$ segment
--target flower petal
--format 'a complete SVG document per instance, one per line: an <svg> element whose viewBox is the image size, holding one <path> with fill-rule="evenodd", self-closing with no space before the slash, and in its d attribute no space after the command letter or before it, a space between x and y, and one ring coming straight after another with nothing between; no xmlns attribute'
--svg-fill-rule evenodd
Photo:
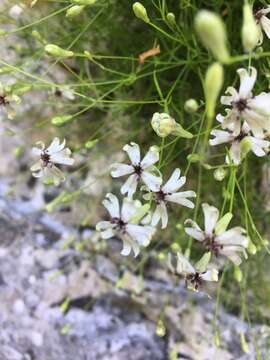
<svg viewBox="0 0 270 360"><path fill-rule="evenodd" d="M163 192L167 193L171 193L176 191L180 189L185 183L186 181L186 176L180 177L181 172L179 168L176 168L169 179L162 188Z"/></svg>
<svg viewBox="0 0 270 360"><path fill-rule="evenodd" d="M155 228L151 226L136 225L134 224L128 224L126 227L126 231L131 238L136 241L139 245L144 246L144 247L149 245L150 241L153 236L155 232Z"/></svg>
<svg viewBox="0 0 270 360"><path fill-rule="evenodd" d="M190 219L187 219L184 224L186 225L190 225L190 227L185 227L184 229L186 233L187 234L193 238L199 241L203 241L205 239L205 235L204 233L198 225L197 223Z"/></svg>
<svg viewBox="0 0 270 360"><path fill-rule="evenodd" d="M213 206L208 205L210 204L204 203L203 202L202 207L204 215L205 231L205 233L209 236L211 236L212 235L218 219L219 215L219 210Z"/></svg>
<svg viewBox="0 0 270 360"><path fill-rule="evenodd" d="M123 176L130 174L131 174L135 171L134 170L133 166L125 164L120 163L116 163L111 165L111 176L115 178Z"/></svg>
<svg viewBox="0 0 270 360"><path fill-rule="evenodd" d="M148 188L152 191L157 192L160 188L162 181L161 177L156 176L147 171L143 171L141 175L141 178L142 180Z"/></svg>
<svg viewBox="0 0 270 360"><path fill-rule="evenodd" d="M165 196L165 200L171 202L177 203L177 204L185 206L189 208L194 208L194 203L186 198L187 197L196 197L196 195L194 191L184 191L186 192L181 192L175 193L168 195Z"/></svg>
<svg viewBox="0 0 270 360"><path fill-rule="evenodd" d="M121 194L128 194L126 195L131 199L136 191L139 179L138 175L136 174L132 174L132 176L131 174L123 185L122 184L121 190Z"/></svg>
<svg viewBox="0 0 270 360"><path fill-rule="evenodd" d="M240 78L240 84L239 93L240 97L245 99L246 98L250 96L256 80L257 76L257 71L254 67L250 67L251 74L249 74L247 70L243 68L237 70L237 72Z"/></svg>
<svg viewBox="0 0 270 360"><path fill-rule="evenodd" d="M149 167L153 165L157 162L159 161L159 152L157 148L158 147L152 146L147 153L141 162L141 166L143 169L147 169Z"/></svg>
<svg viewBox="0 0 270 360"><path fill-rule="evenodd" d="M129 144L131 145L127 144L123 147L123 149L128 155L132 164L135 165L139 165L140 163L140 149L138 145L136 143L132 142Z"/></svg>
<svg viewBox="0 0 270 360"><path fill-rule="evenodd" d="M261 25L268 39L270 39L270 21L266 16L262 16L260 20Z"/></svg>
<svg viewBox="0 0 270 360"><path fill-rule="evenodd" d="M120 207L118 199L116 196L110 193L109 192L106 196L106 200L105 198L102 203L109 213L112 219L113 218L120 218Z"/></svg>

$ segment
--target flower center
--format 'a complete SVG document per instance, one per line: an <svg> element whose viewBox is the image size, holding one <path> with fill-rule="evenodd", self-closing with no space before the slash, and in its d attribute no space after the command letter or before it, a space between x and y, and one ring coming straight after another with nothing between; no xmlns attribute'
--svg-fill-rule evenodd
<svg viewBox="0 0 270 360"><path fill-rule="evenodd" d="M136 165L133 165L134 171L134 173L138 175L138 176L142 176L141 175L143 171L143 169L140 164Z"/></svg>
<svg viewBox="0 0 270 360"><path fill-rule="evenodd" d="M0 98L0 105L1 105L5 106L9 104L9 102L7 100L5 95L1 95Z"/></svg>
<svg viewBox="0 0 270 360"><path fill-rule="evenodd" d="M263 14L260 10L254 13L254 17L257 23L259 23L259 22L263 15Z"/></svg>
<svg viewBox="0 0 270 360"><path fill-rule="evenodd" d="M159 190L159 191L155 193L156 198L156 202L159 203L165 200L166 193L165 193L161 190Z"/></svg>
<svg viewBox="0 0 270 360"><path fill-rule="evenodd" d="M46 167L50 164L50 156L45 150L41 155L41 159L43 163L43 166Z"/></svg>
<svg viewBox="0 0 270 360"><path fill-rule="evenodd" d="M117 217L113 218L112 218L111 222L114 226L115 229L120 231L124 232L126 231L126 227L127 223L122 220L121 218L115 218Z"/></svg>
<svg viewBox="0 0 270 360"><path fill-rule="evenodd" d="M223 248L223 245L218 244L215 240L215 237L213 236L208 236L204 239L203 243L207 251L211 251L212 252L217 256L219 255L219 251Z"/></svg>
<svg viewBox="0 0 270 360"><path fill-rule="evenodd" d="M247 135L247 134L242 131L241 131L237 137L236 136L235 141L238 141L239 142L244 139Z"/></svg>
<svg viewBox="0 0 270 360"><path fill-rule="evenodd" d="M198 272L194 273L196 274L190 274L187 276L187 280L194 286L195 290L198 290L200 286L201 288L202 282L201 274Z"/></svg>
<svg viewBox="0 0 270 360"><path fill-rule="evenodd" d="M247 107L247 100L245 99L242 99L238 100L236 103L235 101L235 106L236 108L239 112L243 112Z"/></svg>

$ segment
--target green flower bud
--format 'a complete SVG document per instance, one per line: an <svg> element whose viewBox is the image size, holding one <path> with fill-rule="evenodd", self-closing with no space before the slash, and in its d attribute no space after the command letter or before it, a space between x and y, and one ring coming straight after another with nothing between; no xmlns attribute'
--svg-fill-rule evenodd
<svg viewBox="0 0 270 360"><path fill-rule="evenodd" d="M197 112L197 111L199 107L199 106L196 100L194 99L189 99L185 102L184 106L184 110L188 113L193 113Z"/></svg>
<svg viewBox="0 0 270 360"><path fill-rule="evenodd" d="M56 45L52 44L49 44L45 46L45 51L50 55L60 57L72 57L74 55L73 51L66 50Z"/></svg>
<svg viewBox="0 0 270 360"><path fill-rule="evenodd" d="M201 158L199 154L193 153L195 154L190 154L187 156L187 160L191 163L195 163L201 161Z"/></svg>
<svg viewBox="0 0 270 360"><path fill-rule="evenodd" d="M96 3L97 0L72 0L72 4L73 3L77 5L94 5L92 4Z"/></svg>
<svg viewBox="0 0 270 360"><path fill-rule="evenodd" d="M168 22L171 26L175 26L176 22L175 20L175 16L174 13L170 12L169 12L166 17Z"/></svg>
<svg viewBox="0 0 270 360"><path fill-rule="evenodd" d="M202 10L198 12L195 18L195 27L196 31L202 42L205 47L211 51L214 57L218 60L223 63L229 63L230 55L227 46L227 36L225 26L221 18L216 14L210 11L206 10Z"/></svg>
<svg viewBox="0 0 270 360"><path fill-rule="evenodd" d="M154 113L153 118L152 116L151 124L153 129L157 134L159 136L163 138L168 136L169 135L173 135L182 137L187 138L192 138L193 136L191 133L183 129L181 125L176 122L169 114L165 113Z"/></svg>
<svg viewBox="0 0 270 360"><path fill-rule="evenodd" d="M250 240L248 246L247 251L248 249L248 251L251 255L255 255L257 251L257 248L254 243Z"/></svg>
<svg viewBox="0 0 270 360"><path fill-rule="evenodd" d="M237 266L235 266L234 269L234 277L236 281L240 283L242 281L243 277L243 275L241 269Z"/></svg>
<svg viewBox="0 0 270 360"><path fill-rule="evenodd" d="M71 115L64 115L62 116L57 116L52 118L51 123L56 126L61 126L72 119L74 117Z"/></svg>
<svg viewBox="0 0 270 360"><path fill-rule="evenodd" d="M146 8L139 2L135 2L133 5L133 10L136 17L142 20L147 23L151 22L147 14Z"/></svg>
<svg viewBox="0 0 270 360"><path fill-rule="evenodd" d="M233 216L233 214L229 212L228 211L217 223L215 229L215 234L218 235L224 232L227 228Z"/></svg>
<svg viewBox="0 0 270 360"><path fill-rule="evenodd" d="M84 146L86 147L84 148L90 149L94 147L98 142L100 140L96 139L93 139L95 140L90 140L86 142Z"/></svg>
<svg viewBox="0 0 270 360"><path fill-rule="evenodd" d="M222 180L226 177L227 173L227 170L223 168L219 168L214 171L214 176L215 180L220 181L224 181Z"/></svg>
<svg viewBox="0 0 270 360"><path fill-rule="evenodd" d="M73 6L66 11L66 17L71 18L75 17L81 14L82 10L83 11L85 7L84 5L75 5Z"/></svg>
<svg viewBox="0 0 270 360"><path fill-rule="evenodd" d="M216 62L209 67L206 73L204 85L205 98L206 106L206 113L208 118L211 119L214 117L215 113L216 102L222 87L223 83L223 68L221 64Z"/></svg>
<svg viewBox="0 0 270 360"><path fill-rule="evenodd" d="M245 51L247 52L251 52L256 46L259 42L260 38L260 31L259 27L256 23L256 21L254 17L251 5L247 3L243 6L243 15L242 36L242 43Z"/></svg>
<svg viewBox="0 0 270 360"><path fill-rule="evenodd" d="M179 244L175 242L171 244L171 248L174 253L176 253L182 250L181 249L181 248Z"/></svg>
<svg viewBox="0 0 270 360"><path fill-rule="evenodd" d="M44 40L40 33L36 30L33 30L31 34L32 34L33 37L41 43L44 43Z"/></svg>

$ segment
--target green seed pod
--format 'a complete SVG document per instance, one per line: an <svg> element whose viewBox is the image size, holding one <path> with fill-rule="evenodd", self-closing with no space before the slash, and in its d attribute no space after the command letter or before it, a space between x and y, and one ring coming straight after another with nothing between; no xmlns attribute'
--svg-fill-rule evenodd
<svg viewBox="0 0 270 360"><path fill-rule="evenodd" d="M206 73L204 85L205 98L206 106L206 113L208 118L211 119L214 117L215 113L216 102L222 87L224 74L223 73L223 68L221 64L216 62L209 67Z"/></svg>
<svg viewBox="0 0 270 360"><path fill-rule="evenodd" d="M56 126L61 126L72 119L74 117L71 115L64 115L62 116L57 116L52 118L51 123Z"/></svg>
<svg viewBox="0 0 270 360"><path fill-rule="evenodd" d="M254 17L251 5L247 3L245 3L243 7L243 15L242 36L242 41L243 47L246 52L251 52L256 47L259 42L260 38L260 31L259 27L256 23L256 21Z"/></svg>
<svg viewBox="0 0 270 360"><path fill-rule="evenodd" d="M147 14L146 8L139 2L135 2L133 5L133 10L136 17L142 20L147 23L151 22Z"/></svg>
<svg viewBox="0 0 270 360"><path fill-rule="evenodd" d="M257 248L254 243L250 240L248 246L247 251L248 249L248 251L251 255L255 255L257 251Z"/></svg>
<svg viewBox="0 0 270 360"><path fill-rule="evenodd" d="M85 7L84 5L75 5L73 6L66 11L66 17L69 18L73 18L81 14L82 10L83 11Z"/></svg>
<svg viewBox="0 0 270 360"><path fill-rule="evenodd" d="M236 281L240 283L241 281L242 283L243 275L241 269L237 266L235 266L234 269L234 277Z"/></svg>
<svg viewBox="0 0 270 360"><path fill-rule="evenodd" d="M45 46L45 51L50 55L58 57L72 57L74 55L73 51L66 50L56 45L52 44L49 44Z"/></svg>
<svg viewBox="0 0 270 360"><path fill-rule="evenodd" d="M197 111L199 107L199 106L196 100L194 99L189 99L185 102L184 106L184 110L188 113L192 113L190 114L197 112Z"/></svg>
<svg viewBox="0 0 270 360"><path fill-rule="evenodd" d="M190 154L187 156L187 160L191 163L195 163L201 161L201 158L199 154L193 153L195 154Z"/></svg>
<svg viewBox="0 0 270 360"><path fill-rule="evenodd" d="M227 46L227 36L225 26L221 18L216 14L210 11L206 10L202 10L198 12L195 18L195 27L196 31L202 42L205 47L210 50L216 59L223 63L229 63L230 55Z"/></svg>
<svg viewBox="0 0 270 360"><path fill-rule="evenodd" d="M100 140L96 139L93 139L95 140L90 140L86 142L84 146L86 147L84 148L90 149L94 147L98 142Z"/></svg>

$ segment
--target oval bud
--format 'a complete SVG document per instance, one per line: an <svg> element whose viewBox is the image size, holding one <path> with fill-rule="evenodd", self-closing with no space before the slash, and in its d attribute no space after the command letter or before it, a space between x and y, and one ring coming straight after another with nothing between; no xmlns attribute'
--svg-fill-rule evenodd
<svg viewBox="0 0 270 360"><path fill-rule="evenodd" d="M255 255L257 251L257 248L254 243L250 240L249 239L248 249L247 247L248 252L252 255Z"/></svg>
<svg viewBox="0 0 270 360"><path fill-rule="evenodd" d="M227 48L227 38L225 26L221 18L216 14L210 11L206 10L202 10L198 12L195 18L195 27L196 31L202 42L205 47L211 51L214 57L218 60L223 63L228 63L230 58L229 52Z"/></svg>
<svg viewBox="0 0 270 360"><path fill-rule="evenodd" d="M74 55L73 51L66 50L56 45L52 44L49 44L45 46L45 51L50 55L58 57L72 57Z"/></svg>
<svg viewBox="0 0 270 360"><path fill-rule="evenodd" d="M240 283L242 281L243 277L243 275L241 269L237 266L235 266L234 269L234 277L236 281Z"/></svg>
<svg viewBox="0 0 270 360"><path fill-rule="evenodd" d="M71 115L65 115L61 116L58 116L54 117L51 119L51 123L56 126L61 126L72 119L74 117Z"/></svg>
<svg viewBox="0 0 270 360"><path fill-rule="evenodd" d="M201 161L201 156L199 154L193 153L195 154L190 154L187 156L187 160L191 163L195 163Z"/></svg>
<svg viewBox="0 0 270 360"><path fill-rule="evenodd" d="M184 110L188 113L193 113L197 112L197 111L199 107L199 106L196 100L194 99L189 99L185 102L184 106Z"/></svg>
<svg viewBox="0 0 270 360"><path fill-rule="evenodd" d="M214 117L215 113L216 102L222 87L223 83L223 68L221 64L216 62L209 67L206 73L204 87L205 97L206 107L206 111L207 117L211 119Z"/></svg>
<svg viewBox="0 0 270 360"><path fill-rule="evenodd" d="M147 14L146 8L139 2L135 2L133 5L133 10L136 17L142 20L147 23L151 22Z"/></svg>
<svg viewBox="0 0 270 360"><path fill-rule="evenodd" d="M175 26L176 22L175 20L175 16L174 13L170 12L169 12L166 17L168 22L171 26Z"/></svg>
<svg viewBox="0 0 270 360"><path fill-rule="evenodd" d="M66 17L71 18L75 17L81 14L82 10L83 11L85 7L84 5L75 5L73 6L66 11Z"/></svg>
<svg viewBox="0 0 270 360"><path fill-rule="evenodd" d="M161 319L159 320L158 321L156 328L156 335L160 337L164 337L166 334L166 328L162 320Z"/></svg>
<svg viewBox="0 0 270 360"><path fill-rule="evenodd" d="M215 180L219 181L223 181L227 174L227 170L223 168L219 168L214 171L214 176Z"/></svg>
<svg viewBox="0 0 270 360"><path fill-rule="evenodd" d="M256 23L256 21L254 17L251 5L247 3L243 6L243 15L242 36L242 43L245 51L247 52L251 52L256 47L260 40L260 32L259 27Z"/></svg>
<svg viewBox="0 0 270 360"><path fill-rule="evenodd" d="M152 127L154 131L155 131L157 135L163 138L166 137L171 134L173 130L175 127L176 122L175 121L169 114L165 113L160 113L156 112L153 116L151 122Z"/></svg>
<svg viewBox="0 0 270 360"><path fill-rule="evenodd" d="M250 141L247 137L242 140L241 139L240 145L241 159L244 159L247 155L251 149L252 145L251 141Z"/></svg>
<svg viewBox="0 0 270 360"><path fill-rule="evenodd" d="M84 148L90 149L94 147L98 142L100 140L96 139L93 139L95 140L90 140L86 142L84 146L86 147Z"/></svg>

